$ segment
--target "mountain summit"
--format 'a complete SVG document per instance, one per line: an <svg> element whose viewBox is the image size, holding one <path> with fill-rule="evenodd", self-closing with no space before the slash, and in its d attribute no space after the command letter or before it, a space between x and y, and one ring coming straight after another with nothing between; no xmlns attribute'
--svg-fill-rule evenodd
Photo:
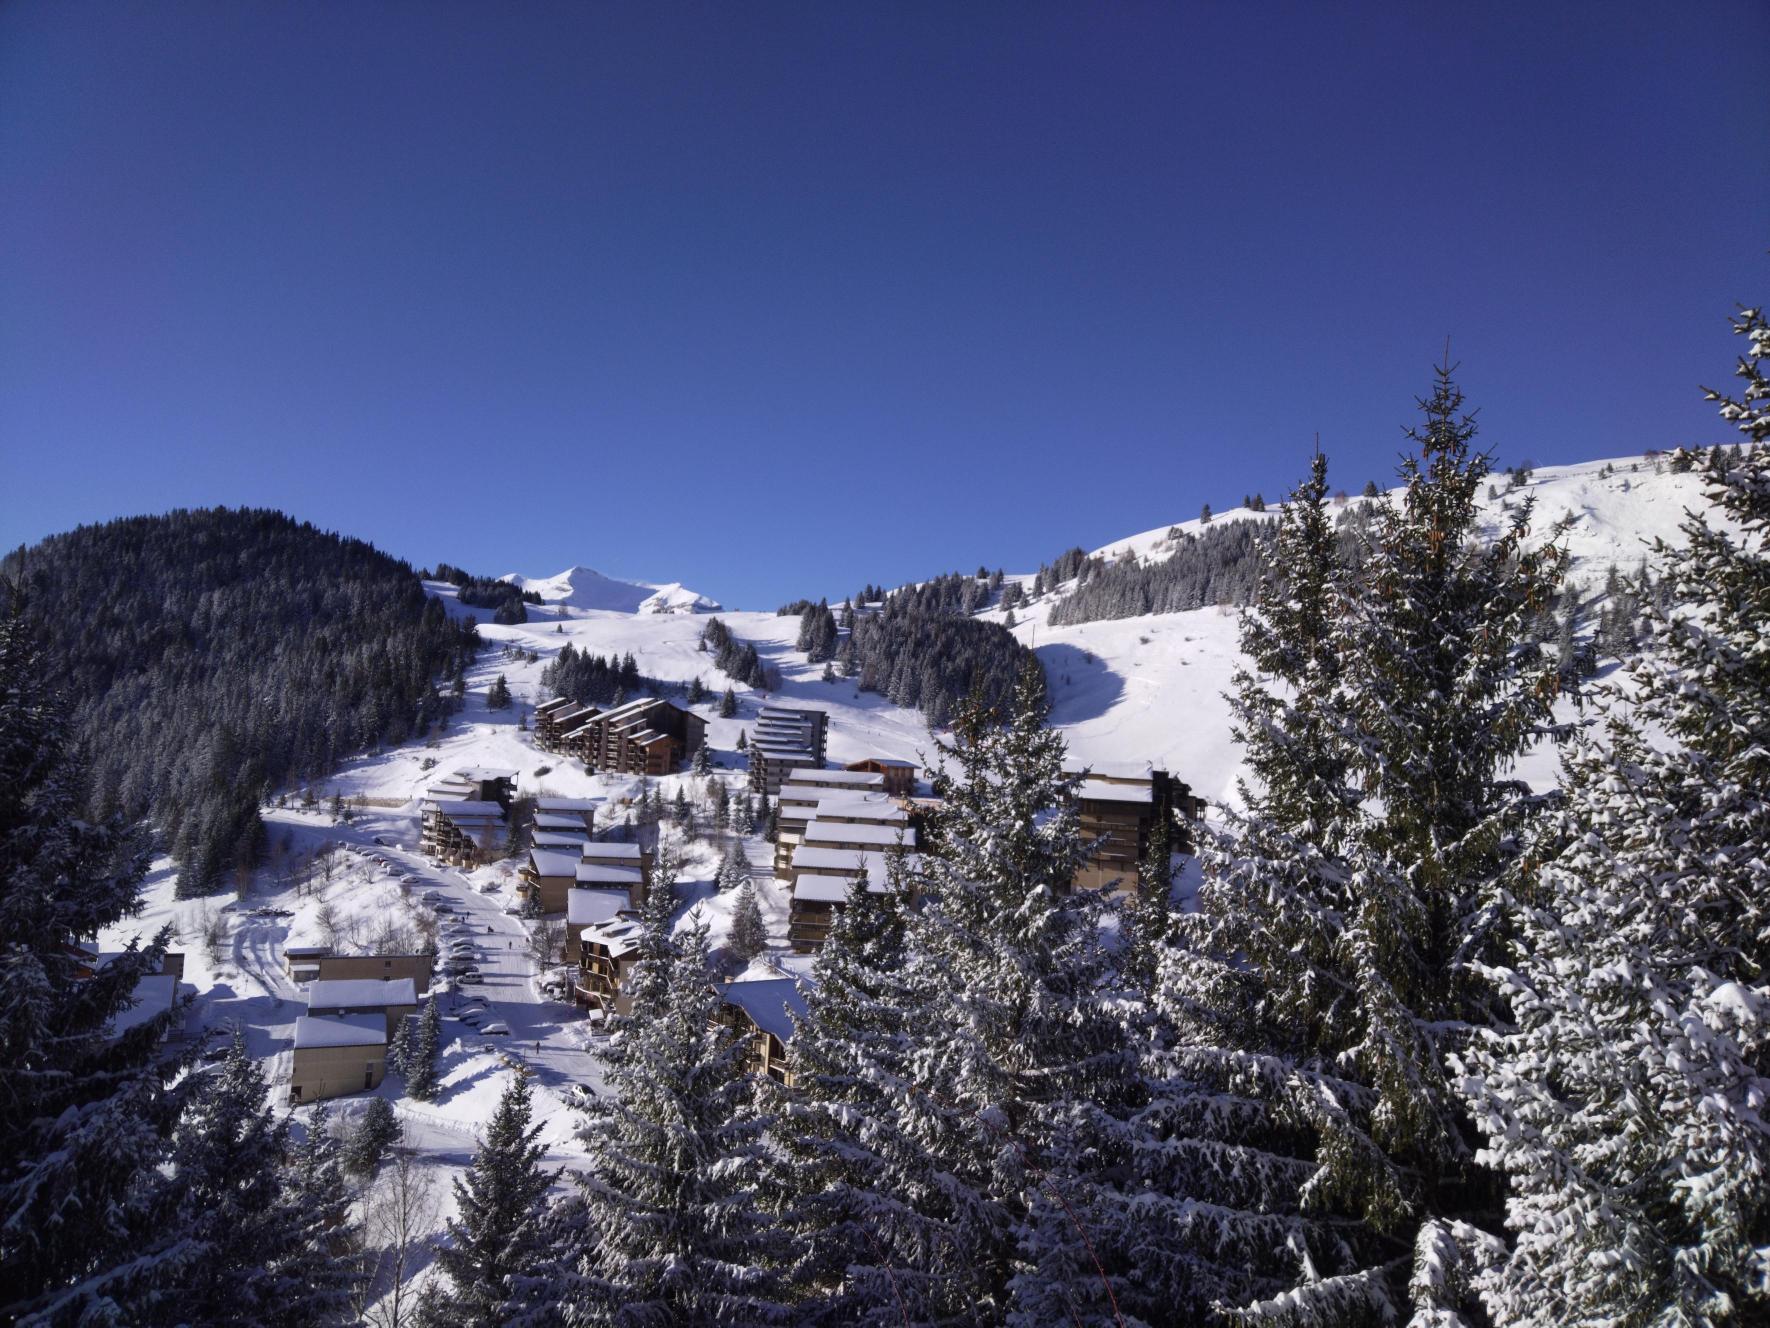
<svg viewBox="0 0 1770 1328"><path fill-rule="evenodd" d="M565 609L643 614L718 612L722 607L717 601L686 588L679 582L656 584L634 582L608 577L592 568L574 566L552 577L533 580L512 572L500 578L524 591L538 594L543 603Z"/></svg>

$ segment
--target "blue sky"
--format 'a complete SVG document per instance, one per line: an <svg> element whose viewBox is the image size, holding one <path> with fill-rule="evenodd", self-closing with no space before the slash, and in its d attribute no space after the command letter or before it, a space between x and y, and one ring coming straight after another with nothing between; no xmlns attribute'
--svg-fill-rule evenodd
<svg viewBox="0 0 1770 1328"><path fill-rule="evenodd" d="M1758 3L1509 5L1047 4L192 4L16 0L0 8L0 540L9 546L107 516L217 503L275 506L414 560L544 575L579 561L616 575L683 582L745 608L984 563L1016 569L1295 482L1318 431L1345 488L1388 475L1445 336L1500 461L1554 462L1724 437L1696 386L1726 379L1732 304L1770 296L1770 10Z"/></svg>

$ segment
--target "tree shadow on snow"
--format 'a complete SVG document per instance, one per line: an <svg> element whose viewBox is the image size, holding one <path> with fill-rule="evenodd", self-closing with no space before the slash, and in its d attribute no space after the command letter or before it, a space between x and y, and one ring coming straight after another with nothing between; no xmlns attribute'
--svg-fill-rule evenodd
<svg viewBox="0 0 1770 1328"><path fill-rule="evenodd" d="M1124 679L1095 655L1069 643L1053 643L1038 647L1035 652L1045 670L1052 707L1050 719L1053 724L1076 724L1100 717L1112 709L1126 693Z"/></svg>

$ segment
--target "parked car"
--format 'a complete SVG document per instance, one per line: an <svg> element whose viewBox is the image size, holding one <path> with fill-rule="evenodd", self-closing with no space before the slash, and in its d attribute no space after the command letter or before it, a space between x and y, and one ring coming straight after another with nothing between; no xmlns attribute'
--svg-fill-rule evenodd
<svg viewBox="0 0 1770 1328"><path fill-rule="evenodd" d="M493 1021L483 1025L479 1030L483 1036L509 1036L510 1032L508 1025L501 1021Z"/></svg>
<svg viewBox="0 0 1770 1328"><path fill-rule="evenodd" d="M569 1105L580 1106L587 1106L595 1100L595 1093L587 1085L580 1083L571 1083L564 1089L564 1097Z"/></svg>
<svg viewBox="0 0 1770 1328"><path fill-rule="evenodd" d="M443 895L438 891L433 889L425 892L421 897L424 902L435 902L441 900Z"/></svg>
<svg viewBox="0 0 1770 1328"><path fill-rule="evenodd" d="M484 982L483 976L477 966L465 970L456 975L458 981L465 984L479 984Z"/></svg>
<svg viewBox="0 0 1770 1328"><path fill-rule="evenodd" d="M381 835L374 838L374 843L382 847L391 847L391 841Z"/></svg>
<svg viewBox="0 0 1770 1328"><path fill-rule="evenodd" d="M457 1014L456 1018L470 1026L477 1026L485 1020L488 1012L483 1008L470 1008Z"/></svg>

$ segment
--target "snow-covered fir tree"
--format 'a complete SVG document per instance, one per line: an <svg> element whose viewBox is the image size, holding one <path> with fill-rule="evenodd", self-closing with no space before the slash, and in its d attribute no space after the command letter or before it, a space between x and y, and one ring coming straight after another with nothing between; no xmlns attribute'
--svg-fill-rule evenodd
<svg viewBox="0 0 1770 1328"><path fill-rule="evenodd" d="M1770 1321L1770 896L1764 864L1770 852L1770 454L1769 322L1751 309L1735 325L1751 346L1737 370L1747 385L1738 399L1710 394L1755 446L1710 474L1723 525L1688 515L1683 548L1657 548L1675 609L1657 610L1647 653L1604 697L1604 726L1567 755L1564 805L1542 840L1543 863L1518 886L1516 953L1484 970L1509 1000L1514 1021L1468 1049L1462 1087L1487 1143L1484 1157L1507 1174L1510 1248L1480 1283L1495 1320L1518 1325L1737 1325Z"/></svg>
<svg viewBox="0 0 1770 1328"><path fill-rule="evenodd" d="M934 1191L904 1195L927 1218L946 1224L950 1241L935 1314L984 1323L1118 1323L1166 1313L1169 1256L1139 1236L1135 1114L1145 1103L1137 1056L1119 1009L1115 974L1103 944L1100 901L1092 893L1071 893L1071 882L1091 851L1079 827L1061 736L1045 726L1045 680L1031 661L1019 677L1006 718L967 704L933 779L939 806L923 860L922 905L909 917L902 1032L904 1080L892 1129L921 1146L942 1180Z"/></svg>
<svg viewBox="0 0 1770 1328"><path fill-rule="evenodd" d="M336 1256L335 1231L325 1224L337 1213L330 1199L308 1208L312 1180L330 1192L328 1178L308 1172L309 1153L290 1149L287 1120L267 1110L264 1074L237 1034L225 1060L198 1078L172 1143L166 1175L160 1180L153 1203L161 1218L153 1240L138 1251L138 1275L121 1300L127 1307L127 1322L148 1325L230 1325L244 1322L290 1326L348 1322L352 1267Z"/></svg>
<svg viewBox="0 0 1770 1328"><path fill-rule="evenodd" d="M0 1099L7 1105L0 1113L0 1317L12 1322L37 1312L50 1322L105 1302L110 1273L130 1264L156 1215L131 1201L158 1162L179 1105L165 1084L177 1068L158 1046L159 1021L151 1021L115 1039L106 1036L110 1020L130 1004L139 978L160 971L168 936L165 931L114 959L91 978L80 976L85 962L75 946L135 912L148 860L145 841L118 823L93 823L80 815L85 799L81 769L68 748L63 717L50 691L17 590L0 618Z"/></svg>
<svg viewBox="0 0 1770 1328"><path fill-rule="evenodd" d="M748 1044L712 1018L719 999L709 983L707 929L697 920L666 945L653 945L660 957L641 960L631 1014L617 1019L605 1054L607 1095L594 1102L583 1137L591 1161L579 1178L586 1213L576 1273L563 1308L568 1325L640 1325L787 1324L796 1320L780 1298L781 1270L791 1257L785 1234L761 1210L752 1188L762 1165L765 1117L757 1112L745 1068Z"/></svg>
<svg viewBox="0 0 1770 1328"><path fill-rule="evenodd" d="M915 1005L906 989L904 919L908 887L902 852L890 853L886 891L871 891L863 876L853 881L805 986L806 1012L787 1047L795 1088L785 1096L773 1131L783 1219L802 1241L793 1279L810 1322L873 1324L964 1322L963 1293L971 1283L938 1200L948 1181L917 1138L902 1128L901 1103L910 1081L908 1020Z"/></svg>
<svg viewBox="0 0 1770 1328"><path fill-rule="evenodd" d="M1532 542L1528 502L1491 543L1475 539L1476 502L1488 463L1469 449L1474 428L1447 368L1440 370L1397 495L1372 502L1349 568L1341 562L1325 525L1325 463L1320 460L1283 515L1272 577L1243 633L1254 671L1240 680L1233 709L1255 778L1226 840L1207 847L1200 914L1185 920L1164 976L1163 1005L1172 1023L1171 1089L1194 1136L1189 1148L1217 1152L1216 1177L1176 1178L1219 1204L1218 1216L1188 1235L1226 1269L1231 1251L1248 1251L1242 1290L1227 1281L1217 1293L1246 1320L1335 1325L1398 1313L1406 1305L1442 1324L1474 1305L1455 1251L1481 1245L1471 1233L1498 1216L1495 1179L1475 1162L1472 1128L1448 1079L1445 1056L1496 1016L1496 1001L1472 979L1468 964L1494 952L1501 879L1518 856L1518 830L1533 806L1526 789L1506 778L1512 762L1549 729L1559 671L1530 630L1535 614L1556 595L1564 557L1553 543Z"/></svg>
<svg viewBox="0 0 1770 1328"><path fill-rule="evenodd" d="M402 1131L391 1104L385 1097L374 1097L369 1100L360 1117L352 1126L342 1150L341 1161L348 1170L359 1176L372 1176L389 1148L395 1146L401 1139Z"/></svg>
<svg viewBox="0 0 1770 1328"><path fill-rule="evenodd" d="M418 1101L427 1102L434 1098L437 1088L437 1058L441 1041L440 1006L435 999L427 999L417 1021L416 1031L411 1036L404 1060L404 1076L407 1095Z"/></svg>
<svg viewBox="0 0 1770 1328"><path fill-rule="evenodd" d="M717 872L716 883L720 891L733 891L750 881L750 862L741 841L735 839L727 845Z"/></svg>
<svg viewBox="0 0 1770 1328"><path fill-rule="evenodd" d="M451 1328L500 1328L508 1318L506 1306L515 1294L512 1278L534 1257L542 1218L542 1202L554 1176L540 1165L545 1149L537 1140L541 1127L532 1122L532 1102L527 1076L515 1073L502 1094L467 1174L454 1182L457 1212L446 1224L447 1237L437 1248L437 1265L449 1284L446 1289L432 1282L421 1316L424 1323Z"/></svg>
<svg viewBox="0 0 1770 1328"><path fill-rule="evenodd" d="M768 946L768 934L753 884L749 877L746 865L743 879L738 888L733 910L729 944L732 954L746 964L764 953Z"/></svg>

